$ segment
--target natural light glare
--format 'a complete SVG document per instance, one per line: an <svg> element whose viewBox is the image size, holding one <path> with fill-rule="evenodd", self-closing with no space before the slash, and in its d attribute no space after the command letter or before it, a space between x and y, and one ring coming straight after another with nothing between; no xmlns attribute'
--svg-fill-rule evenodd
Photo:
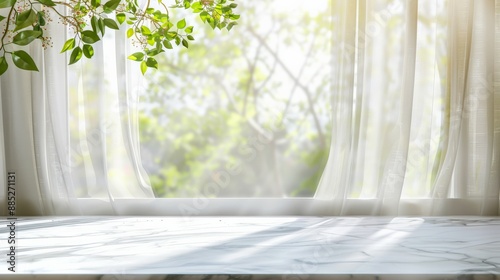
<svg viewBox="0 0 500 280"><path fill-rule="evenodd" d="M311 16L315 16L322 12L326 11L328 9L329 1L323 0L279 0L274 2L272 5L273 8L278 8L291 16L297 16L303 14L306 10Z"/></svg>
<svg viewBox="0 0 500 280"><path fill-rule="evenodd" d="M181 49L165 55L166 59L159 62L166 67L147 78L147 94L142 95L140 122L143 165L148 172L152 185L158 197L196 197L205 193L210 197L263 197L312 196L326 161L330 131L328 96L330 88L329 70L330 35L329 31L330 13L327 0L308 1L266 1L238 3L239 12L243 15L238 26L223 36L215 37L219 32L206 27L197 27L197 34L204 34L186 50ZM213 192L215 185L220 188Z"/></svg>

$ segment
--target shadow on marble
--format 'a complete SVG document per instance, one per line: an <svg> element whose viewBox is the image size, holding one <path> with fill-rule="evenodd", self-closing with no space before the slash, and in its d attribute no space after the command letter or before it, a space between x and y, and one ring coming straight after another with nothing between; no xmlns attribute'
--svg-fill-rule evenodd
<svg viewBox="0 0 500 280"><path fill-rule="evenodd" d="M37 275L27 279L100 279L245 280L262 279L302 280L314 279L496 279L500 272L500 218L458 217L440 217L428 218L404 217L202 217L189 220L173 217L47 217L43 218L19 218L17 232L19 244L17 256L19 277L28 277L30 273ZM14 279L7 269L1 266L0 279ZM1 227L0 234L7 234L6 227Z"/></svg>

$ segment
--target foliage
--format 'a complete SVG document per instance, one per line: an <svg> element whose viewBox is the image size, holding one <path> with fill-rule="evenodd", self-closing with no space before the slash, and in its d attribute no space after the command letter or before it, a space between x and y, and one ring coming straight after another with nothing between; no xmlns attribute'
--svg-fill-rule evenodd
<svg viewBox="0 0 500 280"><path fill-rule="evenodd" d="M47 26L53 22L55 16L60 23L69 26L72 30L72 37L63 44L61 52L70 52L69 65L77 62L83 57L92 58L94 51L93 45L102 39L107 30L118 30L120 25L127 24L127 37L133 39L141 47L141 51L132 54L127 58L139 62L143 75L148 68L158 68L157 55L176 45L189 48L189 41L194 41L193 32L194 27L187 22L185 18L173 19L169 9L184 9L191 13L198 14L202 21L212 28L231 30L240 17L232 11L238 6L233 0L175 0L174 4L168 7L160 0L156 4L148 0L144 8L137 0L111 0L107 1L95 0L70 0L66 1L44 0L0 0L0 11L9 11L5 13L0 13L0 22L2 26L2 31L0 43L0 75L6 72L9 66L8 59L9 55L15 66L24 70L39 71L34 59L21 47L29 45L38 40L46 47L51 46L50 36L46 36Z"/></svg>

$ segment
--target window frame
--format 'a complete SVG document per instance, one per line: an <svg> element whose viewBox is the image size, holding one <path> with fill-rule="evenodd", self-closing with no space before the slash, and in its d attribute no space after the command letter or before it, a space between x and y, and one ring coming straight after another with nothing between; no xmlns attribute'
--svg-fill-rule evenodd
<svg viewBox="0 0 500 280"><path fill-rule="evenodd" d="M494 198L487 198L488 206L484 209L485 199L479 198L446 198L442 199L422 198L403 198L398 201L392 201L383 205L383 200L374 198L367 199L353 198L328 200L313 198L214 198L199 197L195 198L120 198L111 200L94 198L78 198L71 202L80 209L82 215L111 215L134 216L180 216L186 218L200 216L341 216L351 216L394 215L393 209L397 209L398 216L427 216L432 215L432 209L439 209L439 215L476 215L480 212L486 215L497 212L494 202L499 200Z"/></svg>

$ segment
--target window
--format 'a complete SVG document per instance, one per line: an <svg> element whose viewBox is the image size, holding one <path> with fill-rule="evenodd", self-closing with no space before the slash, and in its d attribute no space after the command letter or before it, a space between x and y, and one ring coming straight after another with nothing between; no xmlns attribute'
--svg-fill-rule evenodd
<svg viewBox="0 0 500 280"><path fill-rule="evenodd" d="M233 32L221 34L194 17L189 20L199 23L195 28L197 41L191 42L188 49L182 48L157 56L161 70L147 73L144 80L130 86L137 101L127 105L137 106L139 126L141 160L157 198L223 197L313 197L328 156L331 126L330 115L331 78L330 63L331 40L329 0L316 0L312 2L266 0L239 4L239 10L245 15ZM99 176L84 166L92 164L89 145L98 144L101 134L92 135L92 129L84 132L86 141L80 141L83 132L76 124L84 122L94 123L99 131L98 113L82 107L94 103L96 110L100 106L108 106L111 113L119 111L119 101L102 98L91 93L120 91L111 81L119 78L88 63L82 70L86 75L75 73L72 92L74 108L71 113L74 119L72 130L75 152L84 149L87 153L77 153L80 159L76 167L82 178L94 177L97 182ZM134 180L122 175L124 166L108 159L110 174L109 179L119 185ZM109 140L108 156L120 157L125 145L119 138ZM113 60L116 39L111 36L103 43L104 58ZM121 122L108 114L110 120L103 128L111 130ZM81 180L80 196L88 196L87 180ZM104 83L97 78L108 74ZM94 197L100 190L90 190Z"/></svg>
<svg viewBox="0 0 500 280"><path fill-rule="evenodd" d="M160 57L161 71L149 73L140 102L140 128L142 160L157 197L201 197L205 185L217 184L222 187L209 195L215 197L313 197L328 155L330 134L330 53L331 49L330 12L327 0L303 1L274 1L253 1L239 3L239 10L244 14L239 25L231 33L215 36L208 25L198 32L204 34L187 49L179 49Z"/></svg>

